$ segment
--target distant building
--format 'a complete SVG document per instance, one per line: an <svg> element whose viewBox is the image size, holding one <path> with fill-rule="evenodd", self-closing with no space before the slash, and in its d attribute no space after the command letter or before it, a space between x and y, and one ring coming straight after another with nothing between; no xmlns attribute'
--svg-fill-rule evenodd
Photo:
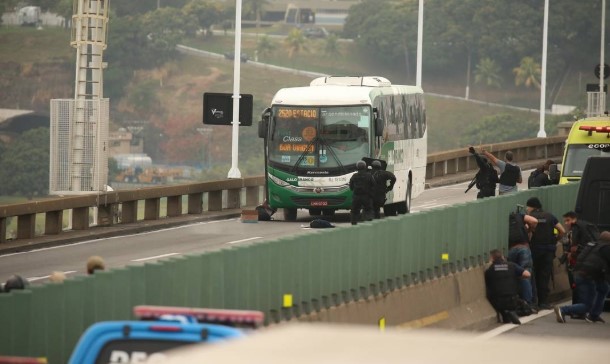
<svg viewBox="0 0 610 364"><path fill-rule="evenodd" d="M125 128L121 128L116 131L109 132L109 155L110 157L122 154L132 154L143 153L143 140L140 136L135 136Z"/></svg>

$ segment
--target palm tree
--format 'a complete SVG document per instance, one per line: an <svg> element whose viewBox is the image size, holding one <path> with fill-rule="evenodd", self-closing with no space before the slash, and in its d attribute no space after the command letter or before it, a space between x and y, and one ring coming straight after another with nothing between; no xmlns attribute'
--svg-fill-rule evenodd
<svg viewBox="0 0 610 364"><path fill-rule="evenodd" d="M270 39L267 35L263 35L260 39L257 45L257 51L260 56L265 58L271 54L275 50L276 46Z"/></svg>
<svg viewBox="0 0 610 364"><path fill-rule="evenodd" d="M532 85L539 89L540 88L540 84L538 80L541 74L541 66L535 61L533 57L525 57L520 61L520 66L513 69L513 73L515 74L515 84L518 86L522 84L529 88Z"/></svg>
<svg viewBox="0 0 610 364"><path fill-rule="evenodd" d="M307 40L300 29L294 27L290 32L286 38L285 37L285 42L288 48L288 56L292 59L296 55L302 51L308 51L307 44Z"/></svg>
<svg viewBox="0 0 610 364"><path fill-rule="evenodd" d="M499 88L501 86L502 80L501 76L499 74L501 70L498 64L493 60L489 58L483 58L476 67L475 72L475 83L484 83L486 86Z"/></svg>

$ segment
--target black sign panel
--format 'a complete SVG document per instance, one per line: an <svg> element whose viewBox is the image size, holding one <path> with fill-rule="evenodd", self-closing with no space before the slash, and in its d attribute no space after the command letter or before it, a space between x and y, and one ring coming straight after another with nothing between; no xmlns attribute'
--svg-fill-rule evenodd
<svg viewBox="0 0 610 364"><path fill-rule="evenodd" d="M233 115L233 95L228 93L203 93L203 124L212 125L232 125ZM239 115L240 126L251 126L253 118L253 96L250 94L240 94Z"/></svg>

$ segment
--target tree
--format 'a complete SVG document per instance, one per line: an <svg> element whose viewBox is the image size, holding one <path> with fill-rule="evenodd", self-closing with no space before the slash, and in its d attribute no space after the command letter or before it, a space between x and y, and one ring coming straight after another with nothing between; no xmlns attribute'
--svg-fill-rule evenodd
<svg viewBox="0 0 610 364"><path fill-rule="evenodd" d="M266 5L268 5L268 0L244 0L244 6L246 14L250 14L254 15L256 22L256 29L258 30L262 16L264 13Z"/></svg>
<svg viewBox="0 0 610 364"><path fill-rule="evenodd" d="M292 59L296 55L297 55L302 51L308 51L307 44L307 40L300 29L294 28L290 32L286 38L285 37L285 42L288 48L288 56Z"/></svg>
<svg viewBox="0 0 610 364"><path fill-rule="evenodd" d="M500 88L502 83L502 79L500 75L500 68L498 64L493 60L489 58L483 58L476 67L475 72L475 83L482 83L489 87Z"/></svg>
<svg viewBox="0 0 610 364"><path fill-rule="evenodd" d="M521 61L520 66L513 69L513 73L515 74L515 85L520 86L518 85L524 84L528 88L533 85L537 88L540 88L540 83L538 80L541 74L541 66L531 57L524 57Z"/></svg>
<svg viewBox="0 0 610 364"><path fill-rule="evenodd" d="M534 119L516 115L508 114L500 114L487 117L479 121L468 124L463 133L461 140L463 145L477 145L483 143L494 143L531 138L535 136L538 129L538 125Z"/></svg>
<svg viewBox="0 0 610 364"><path fill-rule="evenodd" d="M265 58L273 53L276 47L276 46L266 34L259 39L257 46L257 49L258 55Z"/></svg>
<svg viewBox="0 0 610 364"><path fill-rule="evenodd" d="M49 174L49 128L38 128L25 132L8 145L0 157L0 193L10 195L23 195L30 199L37 195L39 196L48 194Z"/></svg>
<svg viewBox="0 0 610 364"><path fill-rule="evenodd" d="M223 9L220 4L202 0L191 0L183 9L183 13L188 16L192 16L196 19L197 27L206 31L206 35L209 34L209 30L212 25L222 23L226 18L224 15Z"/></svg>

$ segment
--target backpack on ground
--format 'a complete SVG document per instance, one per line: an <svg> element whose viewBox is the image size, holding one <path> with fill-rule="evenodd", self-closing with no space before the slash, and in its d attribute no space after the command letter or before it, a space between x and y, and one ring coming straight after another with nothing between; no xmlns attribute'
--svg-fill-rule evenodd
<svg viewBox="0 0 610 364"><path fill-rule="evenodd" d="M269 221L273 218L271 218L272 212L268 211L263 205L260 205L255 208L258 214L258 220L261 221Z"/></svg>
<svg viewBox="0 0 610 364"><path fill-rule="evenodd" d="M336 226L327 221L322 219L315 219L310 222L310 228L333 228Z"/></svg>

